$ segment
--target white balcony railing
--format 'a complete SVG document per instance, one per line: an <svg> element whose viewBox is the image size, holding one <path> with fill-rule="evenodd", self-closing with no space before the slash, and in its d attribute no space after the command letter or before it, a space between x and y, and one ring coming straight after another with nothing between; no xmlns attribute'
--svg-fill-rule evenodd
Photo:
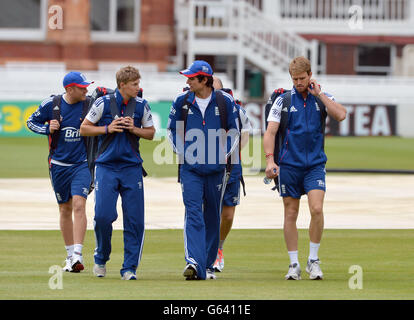
<svg viewBox="0 0 414 320"><path fill-rule="evenodd" d="M268 8L264 11L271 15L276 16L281 26L302 34L313 33L339 34L360 33L358 34L412 35L414 28L414 1L408 0L279 0L275 1L271 0L265 0Z"/></svg>
<svg viewBox="0 0 414 320"><path fill-rule="evenodd" d="M409 14L410 0L362 0L358 1L352 0L280 0L280 15L282 19L288 19L292 18L299 19L320 19L343 20L348 20L350 17L349 9L353 6L360 6L363 19L369 21L404 21L410 18Z"/></svg>

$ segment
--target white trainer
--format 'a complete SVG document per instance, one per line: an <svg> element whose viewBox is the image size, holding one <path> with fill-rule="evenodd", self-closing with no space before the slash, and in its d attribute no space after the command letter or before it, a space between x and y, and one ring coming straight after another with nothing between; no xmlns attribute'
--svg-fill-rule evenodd
<svg viewBox="0 0 414 320"><path fill-rule="evenodd" d="M131 271L126 271L122 276L121 280L137 280L136 275L136 274Z"/></svg>
<svg viewBox="0 0 414 320"><path fill-rule="evenodd" d="M223 249L218 249L217 257L213 267L214 267L214 270L218 272L222 272L224 268L224 258Z"/></svg>
<svg viewBox="0 0 414 320"><path fill-rule="evenodd" d="M104 264L95 264L93 270L95 276L98 277L105 277L106 273L106 265Z"/></svg>
<svg viewBox="0 0 414 320"><path fill-rule="evenodd" d="M294 265L289 265L289 269L287 274L285 276L285 280L301 280L301 271L300 266L296 263L292 264Z"/></svg>
<svg viewBox="0 0 414 320"><path fill-rule="evenodd" d="M71 268L72 268L71 272L78 273L83 270L84 270L83 259L83 258L82 254L78 254L74 253L72 257L72 264Z"/></svg>
<svg viewBox="0 0 414 320"><path fill-rule="evenodd" d="M323 278L323 274L320 267L321 262L318 258L317 260L309 260L307 263L306 271L309 275L309 278L312 280L322 280Z"/></svg>
<svg viewBox="0 0 414 320"><path fill-rule="evenodd" d="M215 274L214 269L213 270L209 269L207 269L206 272L206 279L216 280L216 278L217 278Z"/></svg>
<svg viewBox="0 0 414 320"><path fill-rule="evenodd" d="M65 272L71 272L72 270L72 257L70 257L68 256L65 260L65 262L64 260L65 266L61 269Z"/></svg>

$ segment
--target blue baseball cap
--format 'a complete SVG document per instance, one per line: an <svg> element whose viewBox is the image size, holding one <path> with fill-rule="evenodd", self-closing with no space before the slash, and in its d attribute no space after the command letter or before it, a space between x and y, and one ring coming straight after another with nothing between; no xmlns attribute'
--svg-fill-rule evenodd
<svg viewBox="0 0 414 320"><path fill-rule="evenodd" d="M213 71L211 67L206 61L201 60L197 60L193 62L189 68L184 70L180 71L180 74L184 75L187 77L193 77L198 75L211 76L213 75Z"/></svg>
<svg viewBox="0 0 414 320"><path fill-rule="evenodd" d="M95 83L92 81L87 81L85 76L80 72L74 71L72 71L65 75L64 79L63 80L63 84L64 88L75 86L83 88L88 87L91 83Z"/></svg>

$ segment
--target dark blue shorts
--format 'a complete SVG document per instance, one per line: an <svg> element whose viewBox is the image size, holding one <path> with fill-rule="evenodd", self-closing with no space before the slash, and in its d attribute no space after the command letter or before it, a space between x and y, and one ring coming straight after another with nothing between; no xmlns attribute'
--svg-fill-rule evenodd
<svg viewBox="0 0 414 320"><path fill-rule="evenodd" d="M82 163L69 166L64 166L53 164L51 164L50 175L52 184L55 194L57 201L60 204L68 202L74 195L78 195L87 198L91 181L91 177L87 162L82 162Z"/></svg>
<svg viewBox="0 0 414 320"><path fill-rule="evenodd" d="M226 187L223 199L223 201L222 205L225 206L235 206L240 204L240 181L238 180L227 184Z"/></svg>
<svg viewBox="0 0 414 320"><path fill-rule="evenodd" d="M306 194L310 191L316 189L326 191L325 180L326 172L324 163L310 168L305 169L299 168L284 165L280 166L279 183L280 196L284 197L301 198L302 195Z"/></svg>

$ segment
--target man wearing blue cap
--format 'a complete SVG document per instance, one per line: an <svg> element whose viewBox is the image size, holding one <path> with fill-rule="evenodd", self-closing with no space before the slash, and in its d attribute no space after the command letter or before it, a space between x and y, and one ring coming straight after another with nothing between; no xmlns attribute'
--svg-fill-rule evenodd
<svg viewBox="0 0 414 320"><path fill-rule="evenodd" d="M179 174L185 211L184 238L186 266L183 273L186 280L195 280L216 279L213 266L215 261L219 243L220 218L222 199L228 175L226 173L227 161L238 143L239 132L237 127L236 118L237 109L232 96L222 91L215 91L213 87L213 71L210 65L205 61L197 60L187 69L179 72L186 77L189 91L179 94L172 105L167 126L169 139L175 152L180 156L180 169Z"/></svg>
<svg viewBox="0 0 414 320"><path fill-rule="evenodd" d="M87 224L85 208L90 185L91 177L87 162L87 156L85 144L79 132L84 105L86 100L87 88L92 82L86 80L85 76L79 72L70 72L63 78L63 86L66 92L62 95L46 98L27 121L27 127L34 132L39 134L48 135L50 144L49 165L49 171L52 184L59 207L60 217L60 227L67 252L67 256L63 270L73 272L81 272L84 268L83 263L82 250ZM56 111L60 118L55 119Z"/></svg>

